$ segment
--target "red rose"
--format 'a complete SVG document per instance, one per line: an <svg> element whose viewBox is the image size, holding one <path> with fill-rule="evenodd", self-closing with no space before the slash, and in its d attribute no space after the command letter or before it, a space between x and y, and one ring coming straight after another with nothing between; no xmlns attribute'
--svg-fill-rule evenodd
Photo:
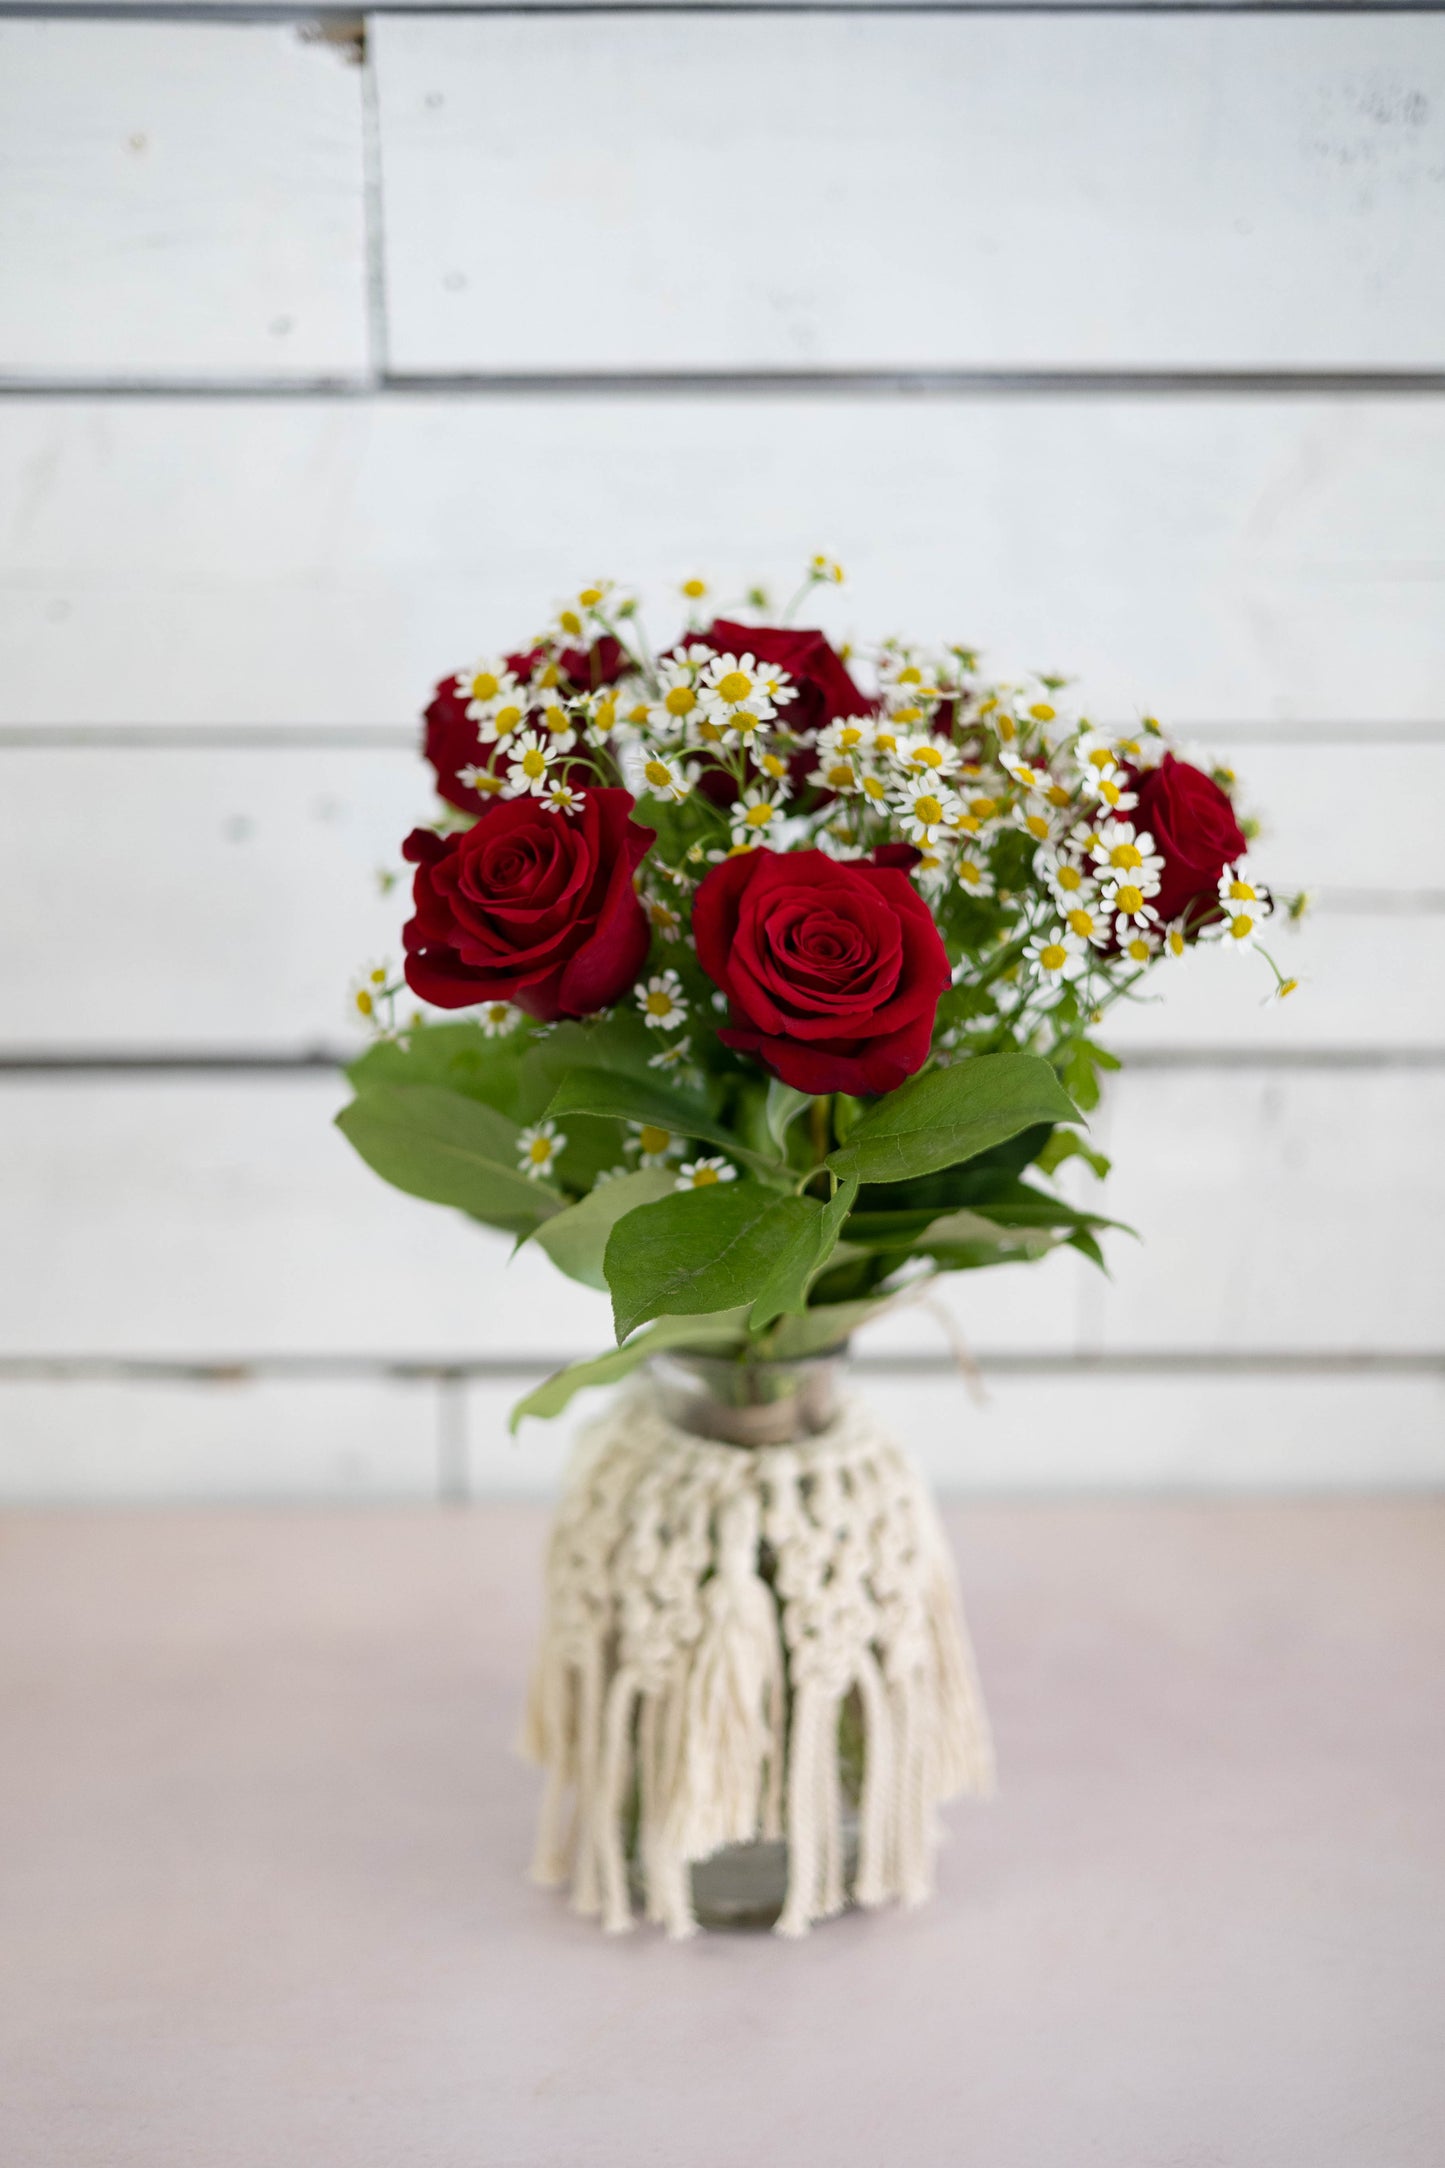
<svg viewBox="0 0 1445 2168"><path fill-rule="evenodd" d="M491 769L501 748L481 745L477 724L466 717L467 697L457 692L455 674L440 681L424 714L424 755L435 771L438 795L463 811L475 814L480 804L476 789L457 782L458 771L467 764ZM563 650L557 659L574 689L585 690L617 681L628 667L626 655L616 640L606 635L589 650ZM543 651L539 648L505 657L507 666L525 681Z"/></svg>
<svg viewBox="0 0 1445 2168"><path fill-rule="evenodd" d="M1148 829L1164 862L1159 891L1149 899L1164 923L1197 903L1215 904L1218 876L1246 850L1247 844L1227 795L1201 770L1167 753L1159 767L1135 779L1139 805L1132 817L1137 829Z"/></svg>
<svg viewBox="0 0 1445 2168"><path fill-rule="evenodd" d="M808 1093L879 1094L893 1089L924 1065L929 1053L937 1003L951 977L948 959L930 913L904 872L893 866L836 861L815 850L784 854L760 850L722 860L705 878L694 897L693 926L700 963L729 999L730 1026L718 1035L733 1050L753 1055L781 1081Z"/></svg>
<svg viewBox="0 0 1445 2168"><path fill-rule="evenodd" d="M415 915L403 929L406 981L421 998L447 1009L506 999L543 1021L588 1015L616 1001L635 982L648 952L650 930L631 877L655 838L654 831L629 821L634 799L622 789L588 787L580 814L562 815L527 797L492 801L472 829L445 837L417 828L403 844L403 856L417 866L413 891Z"/></svg>

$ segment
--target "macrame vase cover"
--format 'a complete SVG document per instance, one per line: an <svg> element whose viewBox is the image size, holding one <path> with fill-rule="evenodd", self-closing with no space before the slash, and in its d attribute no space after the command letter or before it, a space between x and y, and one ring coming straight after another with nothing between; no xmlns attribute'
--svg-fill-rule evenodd
<svg viewBox="0 0 1445 2168"><path fill-rule="evenodd" d="M789 1882L776 1933L796 1937L846 1904L839 1720L844 1699L856 1689L865 1737L854 1902L920 1901L932 1892L938 1803L961 1792L988 1793L994 1775L991 1743L946 1540L921 1475L861 1402L849 1398L823 1433L790 1445L745 1448L702 1440L668 1422L648 1384L622 1397L582 1439L551 1538L543 1641L529 1699L523 1748L547 1773L533 1878L571 1885L573 1907L615 1933L633 1926L626 1843L634 1817L647 1916L678 1938L695 1932L690 1867L726 1846L785 1836ZM759 1572L763 1544L771 1555L772 1586Z"/></svg>

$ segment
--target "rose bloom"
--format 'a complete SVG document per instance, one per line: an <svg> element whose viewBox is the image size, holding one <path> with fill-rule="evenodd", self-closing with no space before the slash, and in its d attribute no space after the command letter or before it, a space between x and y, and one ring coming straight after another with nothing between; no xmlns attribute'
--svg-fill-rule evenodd
<svg viewBox="0 0 1445 2168"><path fill-rule="evenodd" d="M1208 912L1194 911L1195 918L1214 916L1219 875L1245 852L1248 843L1239 826L1229 799L1208 774L1168 753L1158 767L1135 778L1139 806L1131 817L1138 829L1148 829L1163 860L1160 890L1149 898L1164 923L1175 918L1188 907L1209 905Z"/></svg>
<svg viewBox="0 0 1445 2168"><path fill-rule="evenodd" d="M694 899L693 926L701 966L728 997L730 1024L718 1034L725 1045L753 1057L782 1082L809 1093L881 1094L893 1089L922 1067L929 1054L937 1002L951 978L948 958L928 908L898 866L836 861L815 850L784 854L760 850L722 860L704 879Z"/></svg>
<svg viewBox="0 0 1445 2168"><path fill-rule="evenodd" d="M543 1021L585 1016L615 1002L632 987L647 956L651 929L633 886L633 872L655 839L655 832L629 820L635 800L624 789L588 787L580 813L565 816L528 797L491 802L471 830L445 837L417 828L403 844L403 856L417 867L413 887L415 915L403 929L406 983L424 1000L446 1009L507 1000Z"/></svg>
<svg viewBox="0 0 1445 2168"><path fill-rule="evenodd" d="M494 767L502 747L481 745L477 724L466 717L467 699L456 691L455 674L439 682L424 715L424 755L435 771L438 795L461 810L475 814L479 805L478 791L457 781L458 771L465 766ZM627 659L617 640L605 635L590 650L566 649L557 658L574 692L616 682L626 672ZM506 666L525 684L542 652L541 648L505 656Z"/></svg>

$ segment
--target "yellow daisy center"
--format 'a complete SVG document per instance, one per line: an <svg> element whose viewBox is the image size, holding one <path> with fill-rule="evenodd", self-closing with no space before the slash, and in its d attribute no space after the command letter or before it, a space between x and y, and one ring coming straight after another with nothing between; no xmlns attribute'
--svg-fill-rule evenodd
<svg viewBox="0 0 1445 2168"><path fill-rule="evenodd" d="M483 701L495 698L500 689L500 681L492 672L480 671L471 680L471 693L475 699Z"/></svg>
<svg viewBox="0 0 1445 2168"><path fill-rule="evenodd" d="M848 789L853 783L853 773L850 766L845 763L836 763L825 771L825 779L829 786L836 789Z"/></svg>
<svg viewBox="0 0 1445 2168"><path fill-rule="evenodd" d="M673 997L664 990L653 989L647 992L645 1004L648 1014L659 1017L665 1017L671 1014L674 1006Z"/></svg>
<svg viewBox="0 0 1445 2168"><path fill-rule="evenodd" d="M1023 823L1025 830L1036 839L1042 841L1047 839L1049 832L1049 823L1044 817L1037 815L1025 815Z"/></svg>
<svg viewBox="0 0 1445 2168"><path fill-rule="evenodd" d="M1135 869L1143 864L1142 854L1133 843L1119 843L1112 847L1110 853L1110 866L1121 869Z"/></svg>
<svg viewBox="0 0 1445 2168"><path fill-rule="evenodd" d="M695 705L695 696L691 688L685 685L679 685L671 688L665 697L663 704L669 714L676 717L685 717Z"/></svg>
<svg viewBox="0 0 1445 2168"><path fill-rule="evenodd" d="M544 1166L551 1158L553 1151L553 1145L550 1139L538 1137L532 1140L528 1147L528 1156L533 1165Z"/></svg>
<svg viewBox="0 0 1445 2168"><path fill-rule="evenodd" d="M1137 912L1143 907L1144 901L1142 890L1135 884L1123 884L1116 891L1115 902L1118 909L1128 915Z"/></svg>
<svg viewBox="0 0 1445 2168"><path fill-rule="evenodd" d="M943 808L940 800L934 795L926 793L916 797L913 808L916 818L929 825L935 825L941 822L943 817Z"/></svg>
<svg viewBox="0 0 1445 2168"><path fill-rule="evenodd" d="M583 622L576 612L565 608L559 615L558 622L561 630L571 636L580 636L583 630Z"/></svg>
<svg viewBox="0 0 1445 2168"><path fill-rule="evenodd" d="M987 795L978 795L969 800L970 811L982 821L994 817L998 808L997 800Z"/></svg>
<svg viewBox="0 0 1445 2168"><path fill-rule="evenodd" d="M964 859L959 862L957 870L959 879L966 885L970 886L977 885L982 878L980 866L974 861Z"/></svg>
<svg viewBox="0 0 1445 2168"><path fill-rule="evenodd" d="M745 815L745 825L755 828L762 828L769 824L773 817L774 809L770 804L758 804L748 808Z"/></svg>
<svg viewBox="0 0 1445 2168"><path fill-rule="evenodd" d="M1228 894L1231 900L1242 901L1256 901L1256 891L1252 884L1237 879L1230 882Z"/></svg>
<svg viewBox="0 0 1445 2168"><path fill-rule="evenodd" d="M693 578L683 582L681 591L685 598L692 600L702 599L708 591L706 583L700 579Z"/></svg>
<svg viewBox="0 0 1445 2168"><path fill-rule="evenodd" d="M1254 927L1254 920L1252 916L1242 913L1234 916L1230 921L1229 928L1230 937L1236 940L1246 940Z"/></svg>
<svg viewBox="0 0 1445 2168"><path fill-rule="evenodd" d="M753 679L739 669L724 673L717 683L717 692L725 702L735 705L746 699L752 690Z"/></svg>
<svg viewBox="0 0 1445 2168"><path fill-rule="evenodd" d="M909 756L910 764L916 767L922 767L936 770L942 765L944 756L942 750L936 746L929 744L919 746L913 749Z"/></svg>
<svg viewBox="0 0 1445 2168"><path fill-rule="evenodd" d="M594 728L603 733L610 732L616 721L616 700L610 696L598 702L593 715Z"/></svg>
<svg viewBox="0 0 1445 2168"><path fill-rule="evenodd" d="M1044 969L1051 971L1061 970L1067 961L1068 953L1064 946L1058 943L1046 943L1040 951L1040 962Z"/></svg>
<svg viewBox="0 0 1445 2168"><path fill-rule="evenodd" d="M1058 887L1067 892L1075 892L1082 887L1082 876L1077 868L1068 864L1063 864L1058 867L1055 878Z"/></svg>
<svg viewBox="0 0 1445 2168"><path fill-rule="evenodd" d="M1086 909L1079 907L1068 912L1067 919L1071 931L1081 938L1087 939L1093 934L1095 923L1093 914Z"/></svg>
<svg viewBox="0 0 1445 2168"><path fill-rule="evenodd" d="M883 800L886 796L886 789L881 779L873 776L865 776L862 780L862 788L865 794L877 801Z"/></svg>
<svg viewBox="0 0 1445 2168"><path fill-rule="evenodd" d="M670 786L673 780L672 772L666 764L656 759L649 759L645 765L644 773L647 781L657 787L661 788Z"/></svg>
<svg viewBox="0 0 1445 2168"><path fill-rule="evenodd" d="M916 666L908 665L899 671L897 682L901 684L922 684L922 673Z"/></svg>
<svg viewBox="0 0 1445 2168"><path fill-rule="evenodd" d="M584 608L592 608L602 600L602 590L595 587L589 587L580 591L578 599Z"/></svg>
<svg viewBox="0 0 1445 2168"><path fill-rule="evenodd" d="M1052 705L1046 702L1039 702L1030 706L1028 713L1033 720L1044 723L1054 720L1056 712Z"/></svg>
<svg viewBox="0 0 1445 2168"><path fill-rule="evenodd" d="M558 704L552 704L543 709L543 724L553 734L560 734L570 729L570 720L565 709Z"/></svg>
<svg viewBox="0 0 1445 2168"><path fill-rule="evenodd" d="M649 1155L657 1155L666 1151L671 1143L671 1135L669 1131L660 1127L645 1124L641 1128L639 1135L640 1150Z"/></svg>
<svg viewBox="0 0 1445 2168"><path fill-rule="evenodd" d="M691 1186L698 1188L717 1184L719 1179L718 1169L710 1167L699 1167L691 1178Z"/></svg>
<svg viewBox="0 0 1445 2168"><path fill-rule="evenodd" d="M910 705L898 708L895 712L894 719L897 723L908 725L923 720L923 711L916 706Z"/></svg>
<svg viewBox="0 0 1445 2168"><path fill-rule="evenodd" d="M520 764L525 774L531 779L535 780L545 774L547 765L546 759L540 748L530 748L524 753Z"/></svg>

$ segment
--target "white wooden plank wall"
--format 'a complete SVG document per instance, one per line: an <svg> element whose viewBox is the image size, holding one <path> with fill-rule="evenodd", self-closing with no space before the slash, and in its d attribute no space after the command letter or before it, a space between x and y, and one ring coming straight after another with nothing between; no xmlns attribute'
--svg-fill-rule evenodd
<svg viewBox="0 0 1445 2168"><path fill-rule="evenodd" d="M988 1405L968 1397L933 1316L903 1311L871 1338L869 1389L954 1489L1426 1485L1445 1477L1440 1225L1445 1199L1445 608L1445 21L1438 12L900 11L398 9L320 34L282 19L164 21L137 0L120 20L0 19L0 1222L0 1498L462 1496L548 1487L566 1449L564 1428L505 1441L504 1408L543 1365L604 1343L606 1305L528 1256L373 1181L330 1128L352 971L395 950L402 904L375 881L428 801L413 717L431 679L482 641L527 632L561 591L602 568L653 589L686 572L782 584L818 545L849 562L832 629L964 634L1000 665L1072 667L1102 717L1153 709L1242 768L1265 824L1259 863L1317 893L1317 915L1283 950L1307 985L1283 1010L1222 958L1193 959L1166 1004L1137 1007L1112 1034L1130 1060L1094 1127L1117 1163L1106 1206L1139 1228L1103 1281L1075 1258L953 1282L944 1305L981 1367Z"/></svg>

